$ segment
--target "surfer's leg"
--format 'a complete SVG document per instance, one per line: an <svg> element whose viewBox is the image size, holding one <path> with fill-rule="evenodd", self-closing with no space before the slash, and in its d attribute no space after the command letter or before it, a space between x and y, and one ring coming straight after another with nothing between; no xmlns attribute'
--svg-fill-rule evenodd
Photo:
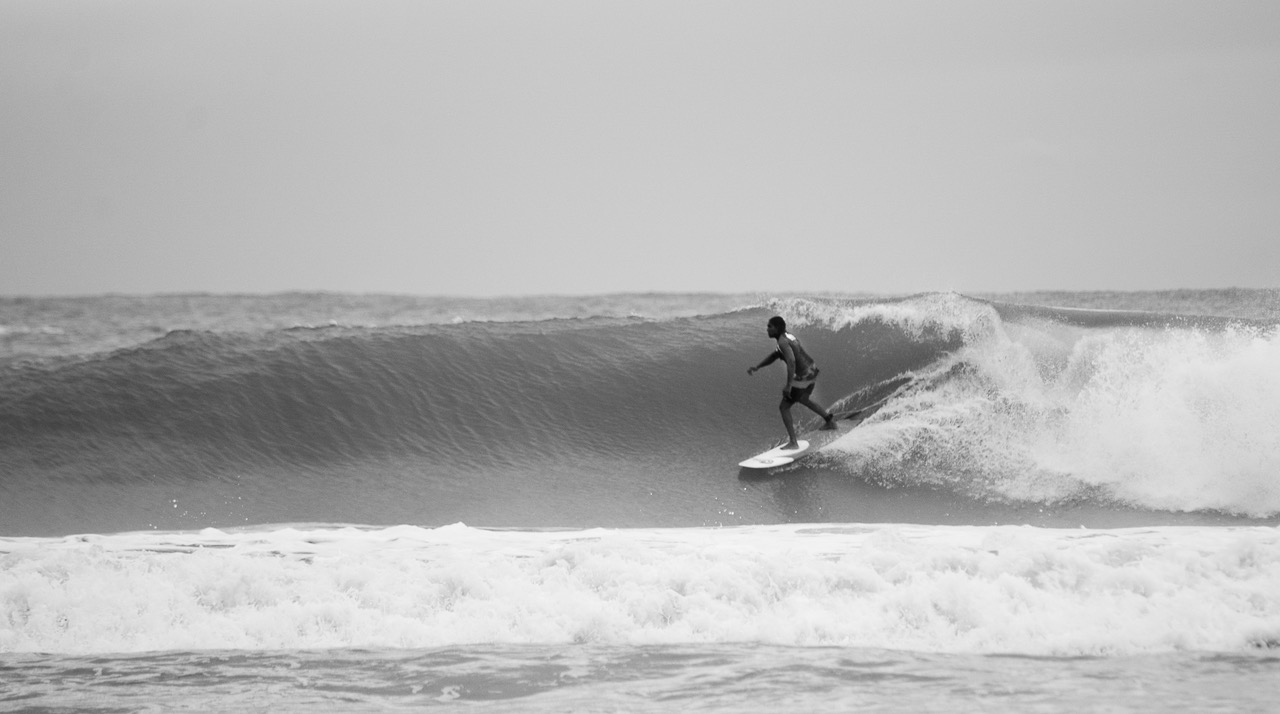
<svg viewBox="0 0 1280 714"><path fill-rule="evenodd" d="M824 419L824 423L820 430L833 430L838 428L835 422L835 415L831 413L816 403L806 398L800 402Z"/></svg>
<svg viewBox="0 0 1280 714"><path fill-rule="evenodd" d="M779 406L780 414L788 435L789 441L784 448L798 448L798 443L792 416L791 408L795 401L784 397Z"/></svg>
<svg viewBox="0 0 1280 714"><path fill-rule="evenodd" d="M793 394L797 401L824 419L823 430L833 430L837 428L835 423L834 414L830 413L823 407L812 400L811 396L815 385L811 384L798 394Z"/></svg>

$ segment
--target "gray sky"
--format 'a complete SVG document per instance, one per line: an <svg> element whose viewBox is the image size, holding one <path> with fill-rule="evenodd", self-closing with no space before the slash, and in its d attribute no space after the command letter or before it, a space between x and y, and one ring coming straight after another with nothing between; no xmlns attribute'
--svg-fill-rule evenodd
<svg viewBox="0 0 1280 714"><path fill-rule="evenodd" d="M314 290L472 295L638 291L976 291L1280 286L1280 2L967 1L821 2L551 0L510 2L3 0L0 17L0 294L54 294Z"/></svg>

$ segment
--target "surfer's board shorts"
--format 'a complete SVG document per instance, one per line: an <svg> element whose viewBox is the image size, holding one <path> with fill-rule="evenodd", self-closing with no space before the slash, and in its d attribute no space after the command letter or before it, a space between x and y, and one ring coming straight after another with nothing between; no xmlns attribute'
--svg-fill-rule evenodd
<svg viewBox="0 0 1280 714"><path fill-rule="evenodd" d="M800 387L793 386L788 394L784 396L783 400L785 404L790 405L794 404L801 400L809 397L815 389L815 381L809 381L808 386Z"/></svg>

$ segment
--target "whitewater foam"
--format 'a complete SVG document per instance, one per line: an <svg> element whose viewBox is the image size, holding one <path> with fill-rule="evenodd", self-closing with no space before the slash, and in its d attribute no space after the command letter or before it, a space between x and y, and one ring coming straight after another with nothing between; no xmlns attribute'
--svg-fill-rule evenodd
<svg viewBox="0 0 1280 714"><path fill-rule="evenodd" d="M901 298L883 300L820 300L805 298L774 299L767 302L766 308L786 316L789 325L797 327L818 326L835 331L851 328L862 324L875 323L896 327L909 337L919 339L956 332L965 336L988 333L998 320L997 313L989 304L954 293L930 293Z"/></svg>
<svg viewBox="0 0 1280 714"><path fill-rule="evenodd" d="M723 529L607 529L549 532L480 530L458 525L434 529L281 527L238 532L142 533L45 539L0 539L0 651L77 653L236 648L423 647L485 643L571 643L649 644L751 642L805 646L850 645L941 652L1056 654L1116 654L1190 649L1236 651L1280 642L1280 532L1273 528L1166 528L1095 531L1012 527L838 526L758 526Z"/></svg>
<svg viewBox="0 0 1280 714"><path fill-rule="evenodd" d="M1264 518L1280 512L1280 338L1268 329L1229 325L1220 330L1124 327L1086 329L1040 319L1013 323L994 321L984 336L972 330L962 349L913 376L913 386L860 428L827 448L830 454L845 453L845 463L863 469L875 465L887 474L903 474L902 465L911 465L910 474L900 476L918 483L943 483L981 498L1057 501L1097 494L1136 507L1179 511L1218 510Z"/></svg>

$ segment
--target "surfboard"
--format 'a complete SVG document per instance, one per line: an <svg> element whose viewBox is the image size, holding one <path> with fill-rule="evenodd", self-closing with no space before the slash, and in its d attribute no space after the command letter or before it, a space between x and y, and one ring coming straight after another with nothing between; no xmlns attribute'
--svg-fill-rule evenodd
<svg viewBox="0 0 1280 714"><path fill-rule="evenodd" d="M794 462L797 457L809 451L810 442L806 440L797 440L799 448L791 449L784 449L782 445L770 449L739 463L740 467L759 469L772 468L786 465Z"/></svg>
<svg viewBox="0 0 1280 714"><path fill-rule="evenodd" d="M784 449L780 445L743 461L738 466L749 469L769 469L784 466L794 462L800 457L813 452L847 432L877 411L887 402L887 398L857 410L834 412L837 430L819 430L807 433L808 440L798 439L799 449Z"/></svg>

